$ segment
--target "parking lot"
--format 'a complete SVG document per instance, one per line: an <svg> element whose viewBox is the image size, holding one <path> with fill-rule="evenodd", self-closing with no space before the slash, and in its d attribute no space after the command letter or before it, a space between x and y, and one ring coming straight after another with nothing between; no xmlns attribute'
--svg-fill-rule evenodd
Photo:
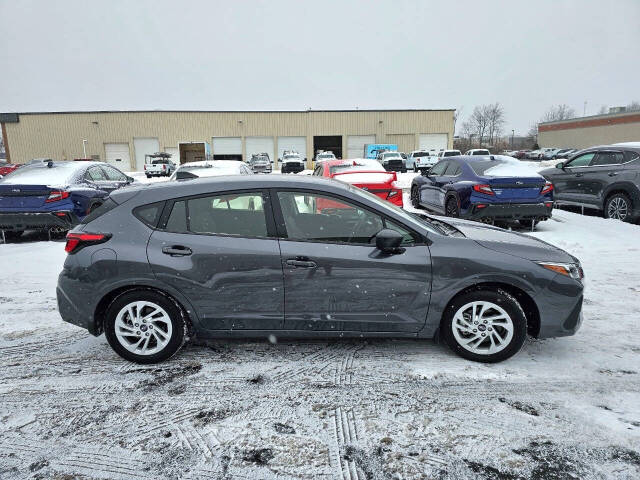
<svg viewBox="0 0 640 480"><path fill-rule="evenodd" d="M109 348L104 336L97 338L60 320L55 299L55 284L65 256L62 243L37 234L28 234L19 242L0 246L0 478L99 478L103 479L212 478L321 478L356 479L427 478L637 478L640 473L640 283L638 226L556 210L552 219L541 223L532 235L567 250L581 260L587 277L583 327L575 337L528 341L518 356L497 365L472 363L455 356L447 347L423 340L280 341L276 338L192 345L161 365L142 366L124 361ZM413 174L400 174L400 181L406 189Z"/></svg>

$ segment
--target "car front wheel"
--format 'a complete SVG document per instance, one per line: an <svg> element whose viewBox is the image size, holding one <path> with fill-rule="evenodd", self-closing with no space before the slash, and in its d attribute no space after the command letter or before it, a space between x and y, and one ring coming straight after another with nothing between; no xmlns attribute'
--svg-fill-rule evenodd
<svg viewBox="0 0 640 480"><path fill-rule="evenodd" d="M168 297L158 292L150 290L134 290L123 294L116 298L109 306L106 311L104 328L106 337L113 350L124 359L134 362L145 364L161 362L173 356L182 346L187 336L187 322L180 308Z"/></svg>
<svg viewBox="0 0 640 480"><path fill-rule="evenodd" d="M451 217L458 217L459 215L459 211L458 202L456 198L454 197L449 197L446 202L445 208L445 212L446 216Z"/></svg>
<svg viewBox="0 0 640 480"><path fill-rule="evenodd" d="M604 214L605 218L610 218L625 221L630 221L631 217L632 206L630 198L625 193L616 193L607 199L605 206Z"/></svg>
<svg viewBox="0 0 640 480"><path fill-rule="evenodd" d="M412 206L417 209L421 209L422 207L420 206L419 199L419 191L417 186L412 186L411 191L410 197Z"/></svg>
<svg viewBox="0 0 640 480"><path fill-rule="evenodd" d="M441 328L442 336L451 349L461 357L474 361L489 363L495 363L506 359L516 354L521 348L526 338L527 324L525 314L517 300L512 295L502 290L476 290L461 295L450 304L444 313Z"/></svg>

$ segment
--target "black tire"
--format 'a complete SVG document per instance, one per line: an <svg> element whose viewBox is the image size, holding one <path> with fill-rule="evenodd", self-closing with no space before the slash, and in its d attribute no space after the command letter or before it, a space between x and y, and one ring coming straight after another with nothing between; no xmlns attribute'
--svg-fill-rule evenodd
<svg viewBox="0 0 640 480"><path fill-rule="evenodd" d="M104 327L105 335L110 345L117 354L126 360L142 364L151 364L161 362L168 359L178 352L186 340L188 333L188 323L181 309L170 297L153 290L140 289L127 292L119 296L108 306L105 314ZM126 349L117 338L115 330L115 324L118 313L126 306L136 301L145 301L154 303L164 309L170 318L172 329L170 338L166 346L156 353L148 355L136 354Z"/></svg>
<svg viewBox="0 0 640 480"><path fill-rule="evenodd" d="M624 222L630 222L632 219L632 215L633 205L629 196L625 193L619 192L608 197L605 203L604 214L604 218L618 219Z"/></svg>
<svg viewBox="0 0 640 480"><path fill-rule="evenodd" d="M522 347L526 339L527 329L527 321L524 311L516 299L508 293L500 289L491 290L486 288L485 290L474 290L458 296L452 301L443 314L441 325L441 335L449 347L458 355L469 360L485 363L496 363L507 359L516 354ZM508 314L513 326L513 334L511 339L502 350L495 353L478 354L468 350L459 343L453 332L453 322L456 312L467 304L478 301L490 302L502 308Z"/></svg>
<svg viewBox="0 0 640 480"><path fill-rule="evenodd" d="M152 176L147 174L146 176L148 179L151 178L151 177Z"/></svg>
<svg viewBox="0 0 640 480"><path fill-rule="evenodd" d="M419 170L417 166L418 165L414 165L413 171L417 173Z"/></svg>
<svg viewBox="0 0 640 480"><path fill-rule="evenodd" d="M24 232L25 231L5 231L4 233L4 237L6 241L12 241L17 240L21 237ZM1 238L1 233L0 235L0 240Z"/></svg>
<svg viewBox="0 0 640 480"><path fill-rule="evenodd" d="M457 198L453 196L451 196L447 198L445 205L445 215L449 217L459 217L459 208Z"/></svg>
<svg viewBox="0 0 640 480"><path fill-rule="evenodd" d="M104 202L96 201L91 204L87 212L87 215L94 211L96 208L100 207L103 203Z"/></svg>
<svg viewBox="0 0 640 480"><path fill-rule="evenodd" d="M410 198L412 206L416 209L422 209L422 208L419 202L418 195L418 188L415 184L411 189Z"/></svg>

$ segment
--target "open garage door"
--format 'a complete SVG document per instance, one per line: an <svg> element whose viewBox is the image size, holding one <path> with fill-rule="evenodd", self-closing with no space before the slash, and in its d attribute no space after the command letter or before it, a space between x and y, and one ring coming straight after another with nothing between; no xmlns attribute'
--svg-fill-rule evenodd
<svg viewBox="0 0 640 480"><path fill-rule="evenodd" d="M319 151L330 151L339 159L343 158L342 147L342 136L314 136L313 139L314 148L313 155L314 158Z"/></svg>
<svg viewBox="0 0 640 480"><path fill-rule="evenodd" d="M246 160L249 160L253 154L266 153L269 155L270 160L275 162L274 157L274 141L273 137L246 137L245 142Z"/></svg>
<svg viewBox="0 0 640 480"><path fill-rule="evenodd" d="M180 163L184 163L202 161L206 160L206 147L205 142L181 142L179 145L179 151Z"/></svg>
<svg viewBox="0 0 640 480"><path fill-rule="evenodd" d="M448 148L448 134L444 133L445 134L419 134L419 149L428 151L432 150L439 151Z"/></svg>
<svg viewBox="0 0 640 480"><path fill-rule="evenodd" d="M106 162L118 168L122 171L129 171L132 169L130 157L129 144L127 143L105 143L105 154Z"/></svg>
<svg viewBox="0 0 640 480"><path fill-rule="evenodd" d="M348 136L347 139L347 154L346 158L350 159L359 158L364 158L364 144L376 144L376 138L375 134L372 135Z"/></svg>
<svg viewBox="0 0 640 480"><path fill-rule="evenodd" d="M241 137L213 137L212 141L213 147L213 158L216 160L242 160L242 141Z"/></svg>
<svg viewBox="0 0 640 480"><path fill-rule="evenodd" d="M136 165L136 171L144 171L145 157L147 155L152 154L160 151L159 142L158 138L134 138L134 145Z"/></svg>
<svg viewBox="0 0 640 480"><path fill-rule="evenodd" d="M307 158L306 145L306 137L300 136L285 136L283 137L278 137L278 144L277 159L281 159L285 150L294 150L298 152L303 159Z"/></svg>

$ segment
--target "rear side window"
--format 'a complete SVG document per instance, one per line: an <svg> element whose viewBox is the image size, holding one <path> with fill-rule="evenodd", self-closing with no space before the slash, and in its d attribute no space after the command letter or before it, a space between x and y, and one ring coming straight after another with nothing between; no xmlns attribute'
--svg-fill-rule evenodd
<svg viewBox="0 0 640 480"><path fill-rule="evenodd" d="M179 201L175 203L166 226L166 230L176 232L185 232L201 234L212 234L235 235L243 237L267 237L268 234L262 194L257 192L249 193L234 193L195 198Z"/></svg>
<svg viewBox="0 0 640 480"><path fill-rule="evenodd" d="M83 224L87 224L108 212L119 205L110 198L107 198L101 205L91 210L91 212L82 219L80 223Z"/></svg>
<svg viewBox="0 0 640 480"><path fill-rule="evenodd" d="M437 164L431 169L431 175L438 176L442 176L447 167L449 163L448 161L442 161Z"/></svg>
<svg viewBox="0 0 640 480"><path fill-rule="evenodd" d="M621 164L624 162L624 158L622 152L599 152L598 154L591 164L591 166L606 165L610 165Z"/></svg>
<svg viewBox="0 0 640 480"><path fill-rule="evenodd" d="M134 209L133 212L136 217L137 218L148 226L152 228L156 228L162 209L164 205L164 202L157 202L155 203L141 206Z"/></svg>
<svg viewBox="0 0 640 480"><path fill-rule="evenodd" d="M628 162L637 160L640 158L640 154L638 152L632 151L625 151L625 161Z"/></svg>
<svg viewBox="0 0 640 480"><path fill-rule="evenodd" d="M461 174L461 169L460 165L456 162L451 162L447 168L445 175L448 176L456 176Z"/></svg>

